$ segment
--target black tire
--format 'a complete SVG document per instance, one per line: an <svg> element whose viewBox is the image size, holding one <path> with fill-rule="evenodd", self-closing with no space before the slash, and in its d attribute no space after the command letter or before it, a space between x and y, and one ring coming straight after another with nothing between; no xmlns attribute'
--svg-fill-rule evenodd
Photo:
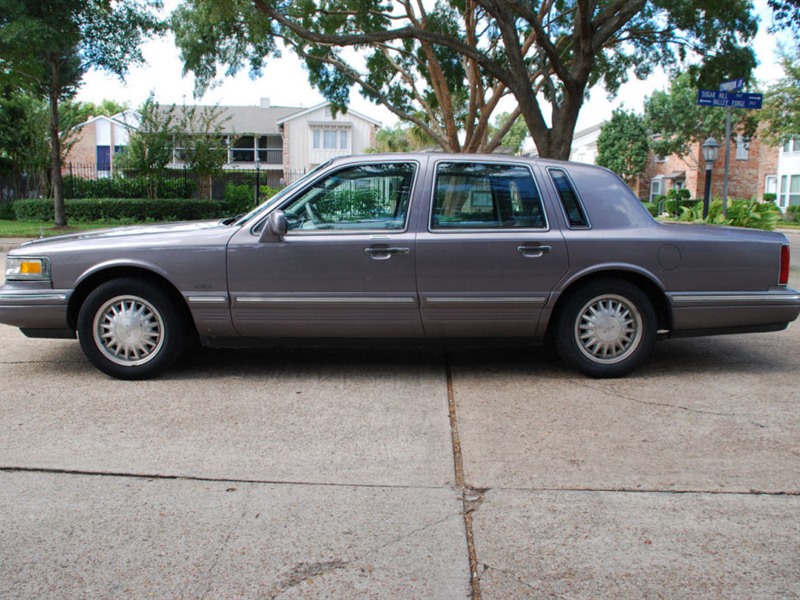
<svg viewBox="0 0 800 600"><path fill-rule="evenodd" d="M657 321L653 304L642 290L633 284L623 280L611 279L591 282L581 287L569 296L559 313L555 327L555 342L558 353L568 365L586 375L597 378L612 378L626 375L642 364L651 354L657 331Z"/></svg>
<svg viewBox="0 0 800 600"><path fill-rule="evenodd" d="M111 280L102 284L90 293L80 309L77 326L79 341L85 355L98 369L115 378L129 380L139 380L153 377L172 365L183 353L186 346L187 330L185 319L169 296L149 281L131 277Z"/></svg>

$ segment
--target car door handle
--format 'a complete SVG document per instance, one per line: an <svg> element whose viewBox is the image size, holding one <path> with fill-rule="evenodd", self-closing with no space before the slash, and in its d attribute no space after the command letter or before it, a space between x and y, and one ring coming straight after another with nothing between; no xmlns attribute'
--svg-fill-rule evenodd
<svg viewBox="0 0 800 600"><path fill-rule="evenodd" d="M376 260L385 260L394 255L405 255L410 254L411 250L410 248L402 247L377 246L365 247L364 254Z"/></svg>
<svg viewBox="0 0 800 600"><path fill-rule="evenodd" d="M517 247L517 251L525 256L537 257L552 251L552 246L539 244L524 244Z"/></svg>

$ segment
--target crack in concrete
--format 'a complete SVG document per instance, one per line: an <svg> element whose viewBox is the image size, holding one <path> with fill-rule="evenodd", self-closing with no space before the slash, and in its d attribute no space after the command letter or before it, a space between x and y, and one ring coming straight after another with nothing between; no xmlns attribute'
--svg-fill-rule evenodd
<svg viewBox="0 0 800 600"><path fill-rule="evenodd" d="M482 564L481 567L480 577L482 578L484 573L489 571L493 571L512 578L519 584L532 591L540 591L537 587L527 582L523 577L512 571L493 567L487 564Z"/></svg>
<svg viewBox="0 0 800 600"><path fill-rule="evenodd" d="M234 534L242 528L248 513L248 507L249 499L251 495L249 491L245 490L243 498L241 502L243 504L240 516L235 526L231 527L215 554L212 562L207 571L208 575L211 575L215 570L221 558L224 551L229 545L230 541ZM214 581L213 577L209 577L209 581L208 586L202 596L204 598L212 597L212 588ZM229 488L226 492L239 491L235 488Z"/></svg>
<svg viewBox="0 0 800 600"><path fill-rule="evenodd" d="M573 381L574 384L583 387L599 392L604 395L613 397L644 405L654 406L689 412L699 414L715 416L736 417L746 417L751 415L732 413L727 413L702 410L677 404L665 403L641 400L624 394L612 393L605 389L600 387L577 381Z"/></svg>
<svg viewBox="0 0 800 600"><path fill-rule="evenodd" d="M349 562L338 560L309 563L301 562L296 564L290 573L281 581L277 585L276 589L272 590L266 597L271 600L275 599L291 589L300 585L307 580L324 575L330 572L346 567Z"/></svg>
<svg viewBox="0 0 800 600"><path fill-rule="evenodd" d="M124 478L152 480L189 481L201 482L273 485L294 485L319 487L412 490L440 490L444 486L428 485L405 485L326 482L284 480L270 480L235 478L223 478L183 475L105 471L91 471L83 470L37 467L24 467L0 465L0 472L10 472L37 473L59 475L72 475L98 477Z"/></svg>

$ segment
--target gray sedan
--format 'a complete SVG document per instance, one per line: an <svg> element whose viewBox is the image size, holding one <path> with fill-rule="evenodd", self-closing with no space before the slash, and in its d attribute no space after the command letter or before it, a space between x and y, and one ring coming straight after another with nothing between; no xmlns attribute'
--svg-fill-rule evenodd
<svg viewBox="0 0 800 600"><path fill-rule="evenodd" d="M0 290L0 322L19 327L28 337L77 337L88 359L103 372L122 379L151 378L172 364L192 342L222 346L265 344L352 342L356 340L529 343L550 340L566 363L592 377L625 376L648 357L657 338L782 330L800 314L800 293L788 288L789 244L782 234L731 228L656 223L616 174L588 165L508 157L430 154L351 156L328 162L247 215L223 221L119 228L29 242L8 253L5 284Z"/></svg>

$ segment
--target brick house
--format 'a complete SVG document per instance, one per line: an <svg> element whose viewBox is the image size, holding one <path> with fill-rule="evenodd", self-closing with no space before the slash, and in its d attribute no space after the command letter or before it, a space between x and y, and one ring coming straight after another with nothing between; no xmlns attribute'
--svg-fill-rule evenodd
<svg viewBox="0 0 800 600"><path fill-rule="evenodd" d="M766 190L772 188L777 178L778 153L776 148L764 144L758 136L750 140L737 136L732 136L730 148L728 186L728 197L734 199L762 198ZM701 142L691 145L689 154L683 158L673 155L666 157L653 155L649 157L647 170L634 189L640 198L651 200L660 195L665 195L672 189L687 189L693 199L703 197L705 188L706 166L702 158ZM719 197L723 196L725 150L723 142L712 172L711 197Z"/></svg>
<svg viewBox="0 0 800 600"><path fill-rule="evenodd" d="M114 167L114 156L128 144L130 130L136 128L139 123L139 114L132 110L127 110L110 117L104 116L92 117L77 128L75 140L64 162L64 173L68 172L70 162L86 165L93 165L97 172L98 177L106 177L110 175Z"/></svg>
<svg viewBox="0 0 800 600"><path fill-rule="evenodd" d="M732 199L762 198L765 192L778 194L778 203L783 209L792 200L800 204L800 139L779 149L768 145L758 136L749 140L739 136L732 136L730 150L728 188L728 197ZM693 144L688 155L683 158L674 155L663 157L650 154L644 175L630 186L641 200L651 201L673 189L687 189L692 198L702 198L704 194L706 171L699 142ZM599 125L575 133L570 159L593 163L597 155L597 139L600 129ZM723 140L718 159L713 164L711 197L722 197L725 149ZM779 185L783 181L787 191L784 195L779 194ZM784 198L785 206L779 201ZM796 189L792 193L792 184Z"/></svg>

